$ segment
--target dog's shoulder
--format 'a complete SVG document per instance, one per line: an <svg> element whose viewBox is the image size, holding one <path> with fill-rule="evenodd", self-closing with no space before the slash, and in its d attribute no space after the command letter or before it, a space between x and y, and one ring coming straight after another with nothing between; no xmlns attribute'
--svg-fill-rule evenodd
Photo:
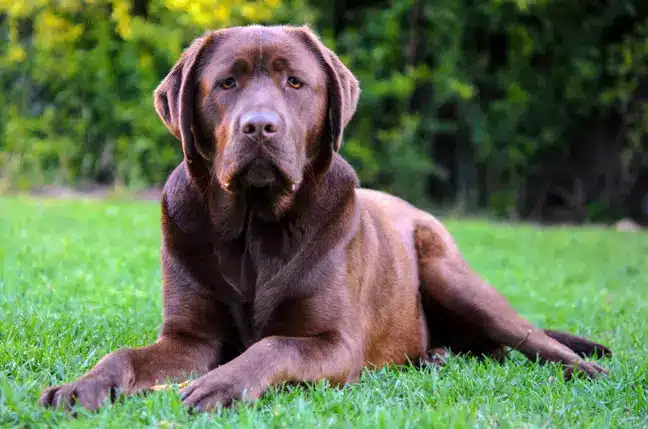
<svg viewBox="0 0 648 429"><path fill-rule="evenodd" d="M424 213L419 209L408 202L394 195L381 191L365 188L359 188L356 192L357 199L360 206L376 216L386 216L395 219L408 219L411 221Z"/></svg>
<svg viewBox="0 0 648 429"><path fill-rule="evenodd" d="M187 234L196 234L209 228L209 218L207 208L207 203L199 188L190 180L187 170L183 162L177 166L169 176L163 189L162 200L162 211L163 221L168 227L172 226Z"/></svg>

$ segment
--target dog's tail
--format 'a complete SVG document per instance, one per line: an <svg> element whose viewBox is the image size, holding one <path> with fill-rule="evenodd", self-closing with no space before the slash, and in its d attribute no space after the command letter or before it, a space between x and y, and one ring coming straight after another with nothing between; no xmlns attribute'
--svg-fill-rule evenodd
<svg viewBox="0 0 648 429"><path fill-rule="evenodd" d="M583 357L591 357L595 356L600 357L608 357L612 355L612 351L606 346L593 342L581 337L564 332L552 330L544 330L545 334L573 350L575 353Z"/></svg>

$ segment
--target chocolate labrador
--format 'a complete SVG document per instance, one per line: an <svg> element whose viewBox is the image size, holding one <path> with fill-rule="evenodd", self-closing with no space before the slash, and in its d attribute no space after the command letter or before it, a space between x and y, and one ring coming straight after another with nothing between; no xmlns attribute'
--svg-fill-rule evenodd
<svg viewBox="0 0 648 429"><path fill-rule="evenodd" d="M74 382L44 390L40 403L50 406L78 404L94 410L119 392L130 393L147 390L163 380L200 376L181 390L182 402L193 409L208 410L242 399L256 400L269 386L326 379L336 386L357 380L362 368L414 362L432 362L445 351L502 358L509 346L534 360L562 363L568 376L576 371L589 377L606 373L604 368L581 357L610 355L608 348L567 333L538 329L518 315L503 296L470 269L450 234L436 218L391 195L360 188L353 168L338 155L344 130L354 114L359 95L358 81L342 62L308 28L248 26L209 32L191 44L154 93L155 109L170 132L181 141L185 159L169 176L161 201L163 242L161 253L164 303L163 322L157 342L146 347L120 349L102 358L94 368Z"/></svg>

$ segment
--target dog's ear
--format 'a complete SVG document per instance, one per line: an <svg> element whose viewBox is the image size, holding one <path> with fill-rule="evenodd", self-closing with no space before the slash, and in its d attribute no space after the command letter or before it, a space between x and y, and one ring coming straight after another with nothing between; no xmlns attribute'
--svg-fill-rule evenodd
<svg viewBox="0 0 648 429"><path fill-rule="evenodd" d="M181 141L185 159L189 164L199 154L205 156L200 149L194 142L192 131L192 126L194 114L194 102L197 85L197 75L196 70L199 59L206 47L210 45L214 36L212 32L194 40L183 53L180 58L154 92L154 103L156 111L170 132Z"/></svg>
<svg viewBox="0 0 648 429"><path fill-rule="evenodd" d="M333 51L326 47L308 27L298 27L297 31L306 45L318 58L324 67L328 77L328 88L327 133L331 138L332 148L337 152L341 148L343 133L345 128L355 113L360 93L359 83L357 79Z"/></svg>

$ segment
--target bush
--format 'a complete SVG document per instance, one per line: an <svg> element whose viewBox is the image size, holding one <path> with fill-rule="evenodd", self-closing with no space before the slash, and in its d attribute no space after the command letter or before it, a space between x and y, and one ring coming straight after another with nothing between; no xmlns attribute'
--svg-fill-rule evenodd
<svg viewBox="0 0 648 429"><path fill-rule="evenodd" d="M627 213L626 199L639 184L640 173L648 166L646 138L648 127L645 99L648 95L648 5L642 1L623 0L609 4L527 0L453 1L394 0L358 6L341 17L328 16L341 29L335 36L336 46L363 81L364 94L358 116L349 131L349 154L359 164L361 176L368 185L395 190L420 203L433 194L437 203L450 200L468 209L486 205L499 214L509 216L546 214L552 199L572 210L571 217L593 218ZM381 168L365 168L369 154ZM360 152L355 144L372 148ZM587 151L601 160L587 159ZM576 190L580 181L582 192Z"/></svg>
<svg viewBox="0 0 648 429"><path fill-rule="evenodd" d="M150 94L190 40L206 29L245 23L313 22L323 37L360 78L363 90L358 112L347 131L343 153L354 164L364 185L388 190L421 205L450 203L465 210L487 207L499 215L547 218L598 219L641 212L640 202L648 192L647 177L648 90L648 3L638 0L581 3L552 0L427 0L333 1L265 0L261 2L198 0L96 0L92 2L41 0L28 3L0 2L0 30L9 42L0 48L0 146L1 176L15 184L102 182L136 186L162 182L180 156L180 149L155 116Z"/></svg>

